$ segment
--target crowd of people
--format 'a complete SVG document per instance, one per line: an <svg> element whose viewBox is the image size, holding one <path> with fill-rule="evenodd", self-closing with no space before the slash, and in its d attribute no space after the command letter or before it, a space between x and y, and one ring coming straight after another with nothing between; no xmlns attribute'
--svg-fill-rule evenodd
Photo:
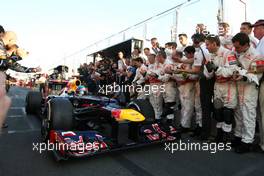
<svg viewBox="0 0 264 176"><path fill-rule="evenodd" d="M118 99L121 103L125 105L133 99L148 99L153 107L155 114L155 120L159 123L166 123L174 125L177 118L179 118L180 123L179 127L182 133L192 132L190 135L204 141L226 142L230 142L237 153L241 153L250 152L253 148L260 151L264 152L264 87L263 83L264 59L264 20L259 20L255 23L243 22L238 33L233 36L229 34L229 27L228 23L219 23L219 30L217 36L208 32L203 24L198 24L196 28L196 33L191 36L191 42L186 34L183 33L178 35L180 45L178 46L176 42L167 42L164 47L161 47L157 38L151 38L151 48L144 48L142 54L140 48L134 48L130 58L125 58L125 53L121 51L117 53L117 59L103 59L89 64L83 63L78 70L80 74L80 80L88 87L89 93L96 94L106 94L100 89L104 86L114 84L120 86L126 85L126 89L121 89L117 92L112 91L110 96ZM9 34L0 28L1 40L1 56L7 55L9 49L12 56L18 48L12 41L12 37L7 40ZM10 100L6 96L3 87L4 75L1 74L0 101L0 106L3 107L0 114L0 120L4 117L7 109L10 104ZM253 146L255 138L256 128L260 135L260 142ZM217 122L213 130L212 128L212 118ZM174 115L177 109L180 113L180 117ZM212 139L212 132L215 128L216 134ZM258 120L258 128L255 127ZM251 35L253 29L254 37ZM0 70L4 72L6 68Z"/></svg>
<svg viewBox="0 0 264 176"><path fill-rule="evenodd" d="M109 59L104 59L93 63L81 65L79 69L81 80L87 84L89 92L98 93L99 88L103 85L112 85L115 83L121 86L126 85L133 86L133 89L125 89L118 93L113 92L112 96L119 98L122 103L129 103L132 98L148 99L154 108L155 114L155 120L160 123L165 122L171 124L175 124L175 118L180 118L180 129L183 133L192 131L191 136L202 140L220 142L230 142L237 153L245 153L253 150L264 151L264 110L263 79L262 74L264 70L264 20L259 20L253 24L246 22L241 23L240 31L234 36L230 35L228 23L219 23L219 30L217 35L211 34L207 31L205 25L199 23L196 28L196 33L192 35L190 42L187 35L183 33L178 35L180 45L178 46L176 42L169 42L165 44L164 48L160 46L157 38L151 38L151 48L143 48L143 54L137 47L132 53L130 58L125 58L122 50L117 55L117 61ZM260 134L260 142L254 145L256 129ZM180 117L175 116L175 110L180 111ZM217 123L212 130L212 118ZM216 130L216 135L212 139L212 131Z"/></svg>

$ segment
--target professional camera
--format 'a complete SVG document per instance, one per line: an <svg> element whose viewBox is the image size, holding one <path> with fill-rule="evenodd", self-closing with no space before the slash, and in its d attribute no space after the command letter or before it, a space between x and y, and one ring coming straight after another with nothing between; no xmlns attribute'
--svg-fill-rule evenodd
<svg viewBox="0 0 264 176"><path fill-rule="evenodd" d="M0 69L1 71L5 71L12 66L12 64L18 61L22 60L22 58L18 56L14 55L12 55L9 57L8 57L4 55L0 56Z"/></svg>

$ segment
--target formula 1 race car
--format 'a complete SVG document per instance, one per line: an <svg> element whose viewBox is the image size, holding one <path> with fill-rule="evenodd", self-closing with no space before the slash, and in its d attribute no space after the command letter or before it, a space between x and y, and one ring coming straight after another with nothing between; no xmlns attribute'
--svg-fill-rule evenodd
<svg viewBox="0 0 264 176"><path fill-rule="evenodd" d="M55 148L53 151L57 160L67 159L71 157L84 157L91 156L102 153L120 150L169 141L173 141L180 138L180 134L174 126L163 123L156 123L154 119L154 111L152 106L147 100L137 99L131 102L127 106L123 106L115 99L102 96L89 95L77 96L73 95L63 96L50 95L43 100L39 92L28 92L26 99L26 112L29 114L39 114L42 119L42 124L41 131L43 139L50 144L54 144Z"/></svg>

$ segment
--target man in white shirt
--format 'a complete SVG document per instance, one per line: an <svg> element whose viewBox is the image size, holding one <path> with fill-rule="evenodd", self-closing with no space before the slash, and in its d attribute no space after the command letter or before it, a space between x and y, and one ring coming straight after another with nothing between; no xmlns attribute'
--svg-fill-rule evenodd
<svg viewBox="0 0 264 176"><path fill-rule="evenodd" d="M172 58L172 53L175 52L176 52L177 44L176 42L168 42L167 44L167 48L165 49L166 57L166 64L172 64L173 63Z"/></svg>
<svg viewBox="0 0 264 176"><path fill-rule="evenodd" d="M181 45L182 46L180 46L176 49L182 52L184 51L184 50L188 45L188 39L187 34L183 33L178 35L179 41Z"/></svg>
<svg viewBox="0 0 264 176"><path fill-rule="evenodd" d="M184 73L186 78L184 81L180 81L176 82L179 84L180 97L182 105L181 115L182 115L181 120L181 125L183 128L183 132L191 127L191 120L193 113L194 108L195 110L196 125L195 134L192 135L195 136L199 136L201 132L202 122L202 112L200 100L200 91L199 76L200 70L202 63L202 58L196 58L195 55L196 51L194 46L187 46L184 50L184 51L186 57L180 60L181 63L186 64L187 64L185 68L183 69L178 69L178 71L181 71L183 75Z"/></svg>
<svg viewBox="0 0 264 176"><path fill-rule="evenodd" d="M204 75L200 74L199 85L200 83L200 100L202 108L202 130L201 139L204 140L208 140L210 136L211 132L211 115L213 111L213 106L212 101L214 90L214 79L207 79ZM202 71L203 67L205 60L208 60L209 56L209 52L206 48L205 41L205 36L202 34L195 34L192 36L193 46L195 47L196 51L194 58L198 59L196 60L202 63L201 65L201 69Z"/></svg>
<svg viewBox="0 0 264 176"><path fill-rule="evenodd" d="M153 60L154 55L155 56L155 60L154 64L153 62L148 66L148 70L146 76L147 81L148 79L149 85L149 91L150 89L149 96L149 100L152 105L155 112L155 119L158 123L159 122L161 121L161 117L163 110L163 99L162 92L164 91L164 87L162 90L162 80L159 79L160 76L164 75L163 70L163 66L165 61L166 55L164 59L159 53L156 57L153 53L152 58L152 62Z"/></svg>
<svg viewBox="0 0 264 176"><path fill-rule="evenodd" d="M144 91L142 90L146 90L144 88L145 80L145 76L147 72L147 67L144 65L143 60L143 59L139 57L134 59L135 65L137 67L136 72L136 74L133 81L131 82L135 85L140 87L141 88L136 87L136 91L137 89L138 91L137 99L146 99L146 95Z"/></svg>
<svg viewBox="0 0 264 176"><path fill-rule="evenodd" d="M231 51L227 49L220 45L220 40L218 36L214 35L208 35L206 39L206 44L207 48L210 53L210 57L204 69L204 74L205 72L206 77L210 78L215 76L216 80L214 87L214 104L215 112L214 117L218 123L216 125L217 131L216 142L231 142L232 123L234 116L234 110L237 105L237 91L236 82L232 80L233 73L230 68L237 65L236 58L231 52ZM217 69L220 67L224 67L226 69Z"/></svg>
<svg viewBox="0 0 264 176"><path fill-rule="evenodd" d="M259 20L253 25L251 26L254 27L253 33L254 31L254 36L259 40L259 44L258 42L256 49L263 57L264 55L264 19L260 20Z"/></svg>
<svg viewBox="0 0 264 176"><path fill-rule="evenodd" d="M157 38L155 38L155 37L151 39L151 43L152 47L151 48L151 52L152 54L156 54L157 56L157 54L160 50Z"/></svg>
<svg viewBox="0 0 264 176"><path fill-rule="evenodd" d="M123 74L126 70L126 66L125 62L124 53L120 51L119 53L118 51L118 60L117 64L118 68L117 73L119 77L118 78L118 83L120 84L124 82L125 80L125 78Z"/></svg>
<svg viewBox="0 0 264 176"><path fill-rule="evenodd" d="M221 44L221 45L227 49L232 50L233 47L232 42L232 38L233 36L229 34L230 32L230 27L228 23L222 22L224 23L220 23L219 26L218 31L219 29L219 36Z"/></svg>
<svg viewBox="0 0 264 176"><path fill-rule="evenodd" d="M256 82L253 81L253 79L246 79L245 80L243 76L239 76L236 80L237 81L238 99L238 106L236 110L235 115L236 126L234 132L235 137L240 138L242 142L234 149L238 153L244 153L249 152L252 144L254 140L256 121L256 117L257 113L256 111L259 91L256 86ZM241 33L237 33L232 39L233 45L235 49L235 55L239 64L241 68L245 70L249 70L252 68L252 64L258 59L259 55L257 51L252 47L250 45L250 40L247 34ZM263 73L258 73L250 73L251 76L255 76L258 81L261 77Z"/></svg>
<svg viewBox="0 0 264 176"><path fill-rule="evenodd" d="M250 22L243 22L242 24L241 22L240 32L245 33L249 36L250 40L250 45L255 48L256 48L258 42L256 38L251 35L252 31L252 26Z"/></svg>
<svg viewBox="0 0 264 176"><path fill-rule="evenodd" d="M260 20L259 20L251 27L254 27L253 33L254 31L254 36L259 40L259 44L258 42L256 49L263 59L264 55L264 19ZM261 114L260 119L260 146L263 152L264 150L264 87L263 76L262 78L262 82L260 86L259 95L259 105ZM262 66L262 73L263 71L264 70Z"/></svg>

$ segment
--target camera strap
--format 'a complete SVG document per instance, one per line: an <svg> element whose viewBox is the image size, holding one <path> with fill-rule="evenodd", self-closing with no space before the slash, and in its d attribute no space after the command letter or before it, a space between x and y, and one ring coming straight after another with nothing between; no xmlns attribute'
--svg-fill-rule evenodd
<svg viewBox="0 0 264 176"><path fill-rule="evenodd" d="M201 67L200 72L199 76L200 74L200 79L204 79L205 77L205 75L203 74L205 62L206 60L204 53L201 47L199 45L199 48L202 54L203 58Z"/></svg>

